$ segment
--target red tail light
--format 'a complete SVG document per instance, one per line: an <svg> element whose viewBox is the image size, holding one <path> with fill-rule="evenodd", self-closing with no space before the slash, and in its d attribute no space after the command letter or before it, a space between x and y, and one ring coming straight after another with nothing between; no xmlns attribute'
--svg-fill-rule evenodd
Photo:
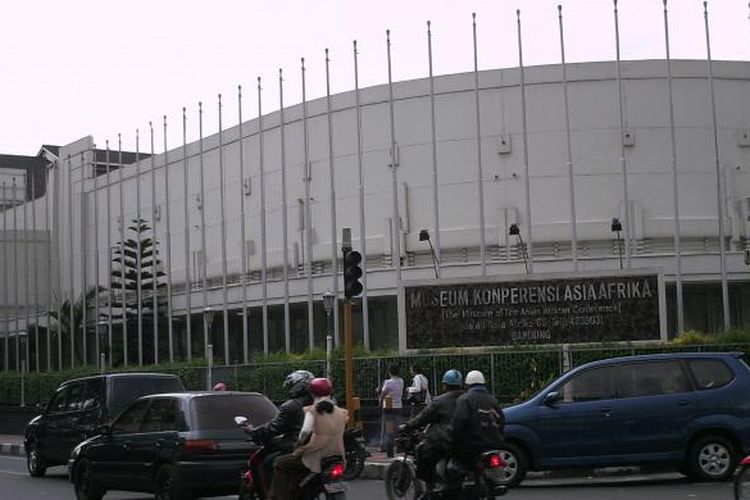
<svg viewBox="0 0 750 500"><path fill-rule="evenodd" d="M341 463L337 463L332 466L329 473L329 476L331 480L339 480L342 476L343 478L345 468L343 464Z"/></svg>
<svg viewBox="0 0 750 500"><path fill-rule="evenodd" d="M248 470L243 475L243 479L248 491L252 491L254 484L254 479L252 471Z"/></svg>
<svg viewBox="0 0 750 500"><path fill-rule="evenodd" d="M219 449L218 443L215 440L201 439L194 440L188 439L185 443L184 449L186 453L191 454L204 454L213 453Z"/></svg>
<svg viewBox="0 0 750 500"><path fill-rule="evenodd" d="M489 457L488 462L489 467L494 469L495 468L499 468L503 466L502 458L498 454L494 454Z"/></svg>

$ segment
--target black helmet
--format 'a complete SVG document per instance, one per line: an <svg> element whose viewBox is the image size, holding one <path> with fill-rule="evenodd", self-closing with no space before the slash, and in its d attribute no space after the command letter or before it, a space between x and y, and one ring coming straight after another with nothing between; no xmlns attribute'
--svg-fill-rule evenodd
<svg viewBox="0 0 750 500"><path fill-rule="evenodd" d="M295 398L304 395L308 390L310 382L315 378L311 372L304 370L297 370L286 376L283 386L288 389L290 397Z"/></svg>

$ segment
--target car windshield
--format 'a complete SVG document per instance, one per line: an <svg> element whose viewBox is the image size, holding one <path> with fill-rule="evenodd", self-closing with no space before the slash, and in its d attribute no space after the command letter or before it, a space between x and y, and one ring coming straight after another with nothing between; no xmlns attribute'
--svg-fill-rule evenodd
<svg viewBox="0 0 750 500"><path fill-rule="evenodd" d="M125 377L113 377L111 382L110 405L109 411L111 415L116 415L131 402L142 396L153 394L176 392L184 391L184 387L178 377L153 377L127 376Z"/></svg>
<svg viewBox="0 0 750 500"><path fill-rule="evenodd" d="M274 418L278 411L271 401L263 395L255 394L217 395L209 395L198 397L193 399L194 414L196 415L196 430L208 430L231 429L236 428L233 417L238 416L247 416L254 427L264 424Z"/></svg>

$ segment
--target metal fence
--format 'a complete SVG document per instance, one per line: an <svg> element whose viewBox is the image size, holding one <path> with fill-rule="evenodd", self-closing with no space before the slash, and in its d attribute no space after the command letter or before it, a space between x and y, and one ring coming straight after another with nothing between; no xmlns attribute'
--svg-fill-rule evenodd
<svg viewBox="0 0 750 500"><path fill-rule="evenodd" d="M585 347L563 345L555 347L454 354L425 354L404 356L359 358L354 359L354 393L360 397L364 405L374 405L377 399L376 391L379 385L388 375L389 367L394 364L400 365L408 384L408 371L410 366L418 364L429 379L433 388L439 388L442 375L448 369L455 368L465 373L471 370L482 370L490 387L501 402L507 404L526 399L567 370L591 361L621 356L678 352L735 351L750 354L750 344L712 344L708 345L661 345ZM151 370L179 375L188 390L205 390L211 382L225 382L232 390L258 391L275 401L283 401L287 395L282 383L287 373L299 369L308 370L319 376L325 372L325 360L310 361L291 361L211 367L201 366L157 367ZM57 385L67 379L97 373L83 370L73 372L25 373L9 372L0 374L0 404L32 404L47 401ZM344 360L338 359L332 362L332 375L337 398L344 400Z"/></svg>

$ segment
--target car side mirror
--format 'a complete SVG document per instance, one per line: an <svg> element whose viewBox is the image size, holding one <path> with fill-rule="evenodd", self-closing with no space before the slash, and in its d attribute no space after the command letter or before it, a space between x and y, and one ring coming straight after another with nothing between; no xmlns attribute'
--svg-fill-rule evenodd
<svg viewBox="0 0 750 500"><path fill-rule="evenodd" d="M234 419L235 424L239 427L242 427L246 425L246 424L250 424L250 420L248 417L244 416L235 416Z"/></svg>
<svg viewBox="0 0 750 500"><path fill-rule="evenodd" d="M543 404L547 406L552 407L556 406L557 404L560 400L560 394L556 391L554 391L547 394L546 394L543 400Z"/></svg>

